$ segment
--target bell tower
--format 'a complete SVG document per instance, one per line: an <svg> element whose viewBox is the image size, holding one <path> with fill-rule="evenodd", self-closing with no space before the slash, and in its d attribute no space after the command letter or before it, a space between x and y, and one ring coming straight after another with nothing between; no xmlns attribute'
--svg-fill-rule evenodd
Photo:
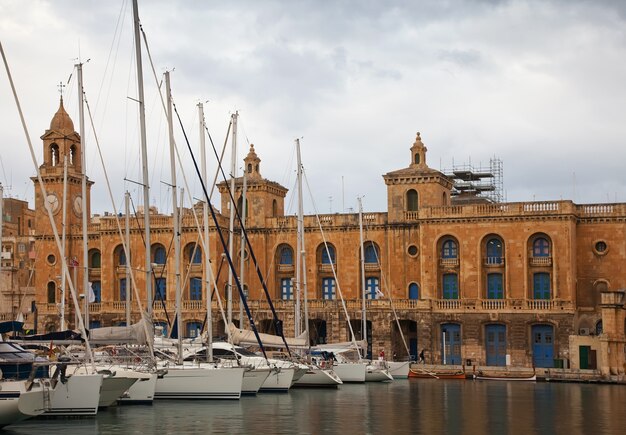
<svg viewBox="0 0 626 435"><path fill-rule="evenodd" d="M253 144L251 144L248 155L244 158L244 168L246 180L246 226L250 228L258 227L262 227L266 225L266 218L280 217L284 216L284 199L288 190L280 184L263 178L260 171L260 164L261 160L257 155ZM230 197L228 193L229 182L222 182L217 185L221 195L221 210L224 215L228 216L230 212ZM239 177L235 179L235 191L233 195L237 203L238 210L242 210L243 177Z"/></svg>
<svg viewBox="0 0 626 435"><path fill-rule="evenodd" d="M82 151L81 137L75 130L72 120L66 111L61 97L58 109L51 120L49 127L42 136L43 162L39 169L46 191L46 198L42 194L37 177L31 177L35 191L35 236L37 240L38 254L35 260L35 285L37 289L36 299L38 303L60 302L58 291L61 272L61 255L53 237L52 227L47 212L48 207L52 213L55 225L60 236L63 230L63 212L65 207L65 230L66 238L65 255L70 265L82 259L82 213L86 212L90 217L90 190L93 182L87 180L86 198L82 199L81 188L83 171L82 164ZM76 281L81 280L82 268L76 268Z"/></svg>
<svg viewBox="0 0 626 435"><path fill-rule="evenodd" d="M411 155L411 161L408 167L385 174L383 177L387 186L388 202L388 218L390 222L399 222L417 220L419 216L419 210L423 207L436 207L449 205L449 200L453 182L441 172L431 168L426 163L426 155L427 149L422 140L419 131L410 149Z"/></svg>

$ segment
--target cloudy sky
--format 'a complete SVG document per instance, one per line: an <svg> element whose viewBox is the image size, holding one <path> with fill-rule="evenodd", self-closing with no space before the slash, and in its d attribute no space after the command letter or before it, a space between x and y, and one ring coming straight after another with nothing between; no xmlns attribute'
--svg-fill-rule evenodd
<svg viewBox="0 0 626 435"><path fill-rule="evenodd" d="M141 1L138 7L159 80L166 69L172 70L173 95L194 150L198 147L197 102L204 101L207 121L216 146L221 150L231 112L240 111L239 160L252 142L262 160L261 175L294 190L294 138L301 138L303 160L313 201L308 198L305 212L337 212L355 207L357 195L365 195L364 206L369 212L386 210L386 189L381 174L409 166L411 144L419 130L428 149L428 165L438 169L462 164L487 165L493 156L503 160L505 193L508 201L571 199L578 203L626 202L626 119L626 3L617 0L507 1L468 0L396 1ZM40 140L59 104L58 82L64 82L66 107L78 128L76 74L71 74L78 57L84 61L85 87L118 208L125 189L131 190L137 204L142 202L137 186L123 179L140 180L137 105L130 98L137 98L130 0L60 0L54 1L4 0L0 3L0 38L9 61L39 161L42 157ZM1 180L7 194L33 202L33 168L4 69L0 74ZM166 121L157 98L157 87L144 51L151 200L163 212L171 211ZM89 128L86 137L88 174L93 181L92 212L113 211L106 191L103 170L97 158L93 134ZM179 127L176 136L194 197L201 195ZM289 199L287 213L295 213L295 206ZM215 159L210 160L209 169L215 172Z"/></svg>

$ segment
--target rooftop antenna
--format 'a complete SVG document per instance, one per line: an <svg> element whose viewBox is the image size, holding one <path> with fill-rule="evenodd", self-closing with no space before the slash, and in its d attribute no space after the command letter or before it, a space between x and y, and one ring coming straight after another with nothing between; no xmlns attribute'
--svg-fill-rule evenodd
<svg viewBox="0 0 626 435"><path fill-rule="evenodd" d="M333 197L331 196L328 197L329 201L329 213L332 213L332 207Z"/></svg>

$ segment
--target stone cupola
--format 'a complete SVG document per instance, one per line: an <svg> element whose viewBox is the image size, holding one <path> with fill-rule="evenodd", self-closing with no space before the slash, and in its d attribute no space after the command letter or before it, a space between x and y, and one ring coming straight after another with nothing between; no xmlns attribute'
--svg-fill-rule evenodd
<svg viewBox="0 0 626 435"><path fill-rule="evenodd" d="M254 144L250 144L250 149L248 154L244 160L244 169L246 173L246 177L250 180L261 179L260 169L260 165L261 159L257 155L254 148Z"/></svg>

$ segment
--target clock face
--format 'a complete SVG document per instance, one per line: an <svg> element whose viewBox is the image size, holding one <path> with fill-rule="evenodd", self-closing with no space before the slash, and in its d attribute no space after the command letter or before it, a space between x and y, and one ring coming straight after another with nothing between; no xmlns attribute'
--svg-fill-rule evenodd
<svg viewBox="0 0 626 435"><path fill-rule="evenodd" d="M45 206L46 206L50 209L52 213L55 213L59 208L59 200L55 193L51 193L46 196Z"/></svg>
<svg viewBox="0 0 626 435"><path fill-rule="evenodd" d="M76 196L73 201L73 209L75 213L75 214L80 215L82 212L82 197L80 196Z"/></svg>

